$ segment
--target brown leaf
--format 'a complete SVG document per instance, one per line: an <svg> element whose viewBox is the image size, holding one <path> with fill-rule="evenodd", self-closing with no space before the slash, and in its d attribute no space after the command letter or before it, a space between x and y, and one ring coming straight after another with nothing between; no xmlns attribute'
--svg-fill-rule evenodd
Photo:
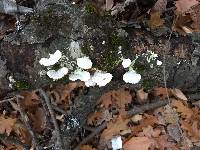
<svg viewBox="0 0 200 150"><path fill-rule="evenodd" d="M153 125L158 123L158 121L156 117L152 115L145 114L142 120L139 121L139 125L138 125L131 127L131 129L135 135L139 133L137 132L140 132L144 130L142 129L148 126L153 126Z"/></svg>
<svg viewBox="0 0 200 150"><path fill-rule="evenodd" d="M128 125L127 125L129 121L128 119L124 119L120 116L118 116L118 117L113 120L112 120L107 124L107 128L103 131L100 137L100 143L103 147L107 142L109 142L110 139L112 139L112 137L118 135L121 131L126 130L128 129Z"/></svg>
<svg viewBox="0 0 200 150"><path fill-rule="evenodd" d="M21 141L29 145L30 143L31 145L32 140L28 130L27 129L25 125L18 121L19 122L16 122L13 128L13 130L17 136L17 137L21 139Z"/></svg>
<svg viewBox="0 0 200 150"><path fill-rule="evenodd" d="M185 121L182 121L181 124L181 128L187 131L188 135L194 139L200 140L200 128L198 126L198 121L194 120L196 121L192 121L194 122L191 124Z"/></svg>
<svg viewBox="0 0 200 150"><path fill-rule="evenodd" d="M142 129L144 130L137 135L138 136L142 136L150 138L155 137L159 137L159 136L161 132L161 130L159 129L153 129L153 127L152 126L148 126Z"/></svg>
<svg viewBox="0 0 200 150"><path fill-rule="evenodd" d="M176 107L176 111L180 113L181 113L181 117L184 118L191 118L193 115L193 111L184 105L181 101L175 100L173 100L171 104L173 107Z"/></svg>
<svg viewBox="0 0 200 150"><path fill-rule="evenodd" d="M31 92L27 91L24 91L19 94L24 97L24 98L19 101L20 105L24 108L36 107L40 102L39 98L35 91L29 91Z"/></svg>
<svg viewBox="0 0 200 150"><path fill-rule="evenodd" d="M80 149L83 150L96 150L94 147L93 149L91 145L82 145Z"/></svg>
<svg viewBox="0 0 200 150"><path fill-rule="evenodd" d="M155 146L155 142L154 140L147 137L133 137L125 143L123 147L124 150L149 150L151 147Z"/></svg>
<svg viewBox="0 0 200 150"><path fill-rule="evenodd" d="M7 133L5 134L10 135L10 133L13 129L14 126L16 122L16 119L11 118L7 118L3 116L0 116L0 133L2 134Z"/></svg>
<svg viewBox="0 0 200 150"><path fill-rule="evenodd" d="M175 3L177 10L175 10L179 13L183 13L187 11L193 6L199 3L198 2L197 0L179 0L175 2Z"/></svg>
<svg viewBox="0 0 200 150"><path fill-rule="evenodd" d="M181 90L174 88L176 89L171 89L171 93L174 94L172 95L178 99L186 101L188 100L186 96L183 94Z"/></svg>
<svg viewBox="0 0 200 150"><path fill-rule="evenodd" d="M136 94L137 100L139 103L140 104L145 104L143 103L147 102L148 97L148 93L144 92L144 89L141 89L137 91Z"/></svg>
<svg viewBox="0 0 200 150"><path fill-rule="evenodd" d="M147 22L150 27L150 28L154 28L158 27L163 26L164 22L164 20L160 18L160 12L151 12L150 20Z"/></svg>
<svg viewBox="0 0 200 150"><path fill-rule="evenodd" d="M117 90L113 90L104 94L99 100L99 102L100 102L106 107L104 108L109 108L111 105L116 107L118 111L119 111L121 115L125 115L126 111L125 113L125 106L130 103L131 103L132 99L132 97L129 91L128 91L123 88L121 88Z"/></svg>
<svg viewBox="0 0 200 150"><path fill-rule="evenodd" d="M165 11L166 9L167 4L167 0L158 0L155 4L153 8L152 9L153 11L157 11L161 13Z"/></svg>
<svg viewBox="0 0 200 150"><path fill-rule="evenodd" d="M87 119L87 124L90 125L96 125L97 121L101 119L103 116L103 112L97 111L98 112L94 112L89 115Z"/></svg>
<svg viewBox="0 0 200 150"><path fill-rule="evenodd" d="M48 90L47 92L50 97L55 104L60 104L65 105L65 106L69 104L72 96L71 95L72 91L80 87L83 87L84 86L83 82L71 82L71 83L64 85L59 85L55 87L51 90Z"/></svg>
<svg viewBox="0 0 200 150"><path fill-rule="evenodd" d="M153 90L152 92L151 90L151 94L156 97L158 96L162 99L163 99L167 98L168 94L170 97L170 90L163 87L155 87Z"/></svg>
<svg viewBox="0 0 200 150"><path fill-rule="evenodd" d="M32 125L34 129L38 132L42 132L45 128L47 120L46 117L44 110L42 108L38 107L35 111L34 113L29 113L29 117L32 122Z"/></svg>
<svg viewBox="0 0 200 150"><path fill-rule="evenodd" d="M156 140L158 144L159 148L159 150L163 150L167 149L172 150L178 150L178 149L175 144L169 141L168 139L169 139L168 135L162 135L160 136L159 136L157 140Z"/></svg>

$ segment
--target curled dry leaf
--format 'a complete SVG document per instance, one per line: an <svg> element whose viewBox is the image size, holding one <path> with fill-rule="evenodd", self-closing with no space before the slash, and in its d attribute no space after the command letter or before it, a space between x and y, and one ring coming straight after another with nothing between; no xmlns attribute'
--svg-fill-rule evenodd
<svg viewBox="0 0 200 150"><path fill-rule="evenodd" d="M172 95L178 99L186 101L188 100L186 96L182 93L182 91L176 88L175 89L171 89L171 91Z"/></svg>
<svg viewBox="0 0 200 150"><path fill-rule="evenodd" d="M152 9L153 11L157 11L161 13L165 11L166 9L167 4L167 0L158 0L155 4L153 8Z"/></svg>
<svg viewBox="0 0 200 150"><path fill-rule="evenodd" d="M103 117L103 112L98 111L93 113L92 113L88 116L87 123L89 125L96 125L99 120Z"/></svg>
<svg viewBox="0 0 200 150"><path fill-rule="evenodd" d="M158 123L158 121L156 117L152 115L144 114L144 115L143 119L139 121L139 125L138 125L131 127L132 132L133 130L134 135L137 135L139 131L140 132L144 130L142 129L148 126L153 126Z"/></svg>
<svg viewBox="0 0 200 150"><path fill-rule="evenodd" d="M39 98L35 91L29 91L31 92L27 91L24 91L19 94L24 97L24 98L19 101L19 102L23 108L27 108L34 107L38 106L38 105L40 102Z"/></svg>
<svg viewBox="0 0 200 150"><path fill-rule="evenodd" d="M136 92L137 100L140 104L145 104L143 103L147 102L148 98L148 93L144 92L144 89L141 89Z"/></svg>
<svg viewBox="0 0 200 150"><path fill-rule="evenodd" d="M81 150L96 150L94 147L93 149L91 145L82 145L80 149Z"/></svg>
<svg viewBox="0 0 200 150"><path fill-rule="evenodd" d="M127 124L128 124L129 120L128 119L124 119L120 116L118 116L118 117L113 120L112 120L107 124L107 128L105 129L104 130L101 135L100 138L100 144L103 148L105 146L110 139L112 139L113 136L119 135L121 131L126 130L129 128Z"/></svg>
<svg viewBox="0 0 200 150"><path fill-rule="evenodd" d="M106 107L104 108L109 108L111 105L117 108L117 109L120 113L121 115L125 115L125 106L130 103L131 103L132 99L132 97L129 91L128 91L123 88L121 88L117 90L113 90L104 94L99 100L99 102L103 104Z"/></svg>
<svg viewBox="0 0 200 150"><path fill-rule="evenodd" d="M160 12L151 12L150 20L147 22L150 27L150 28L154 28L163 26L164 22L164 21L165 20L161 19L160 14Z"/></svg>
<svg viewBox="0 0 200 150"><path fill-rule="evenodd" d="M50 97L51 98L53 103L57 104L68 105L70 103L72 91L80 87L83 87L84 86L83 82L71 82L71 83L64 85L59 85L54 88L52 89L54 90L48 90L47 93Z"/></svg>
<svg viewBox="0 0 200 150"><path fill-rule="evenodd" d="M181 113L181 117L184 118L188 119L192 117L193 116L193 112L192 109L190 109L184 105L181 101L175 100L173 100L171 104L173 108L174 107L175 107L177 112L180 113Z"/></svg>
<svg viewBox="0 0 200 150"><path fill-rule="evenodd" d="M149 150L149 149L154 147L156 144L154 140L150 138L146 137L133 137L125 143L123 147L124 150Z"/></svg>
<svg viewBox="0 0 200 150"><path fill-rule="evenodd" d="M175 3L177 10L175 10L179 13L177 14L183 13L187 11L193 6L198 4L198 1L196 0L179 0L175 2Z"/></svg>
<svg viewBox="0 0 200 150"><path fill-rule="evenodd" d="M2 134L7 133L5 134L10 135L11 131L12 131L14 126L16 122L16 119L14 118L15 119L11 118L7 117L7 118L3 116L0 116L0 133Z"/></svg>
<svg viewBox="0 0 200 150"><path fill-rule="evenodd" d="M143 127L143 131L139 133L138 134L137 136L143 137L141 136L152 138L159 137L159 136L161 132L161 130L159 129L153 129L153 127L152 126L148 126L144 128Z"/></svg>
<svg viewBox="0 0 200 150"><path fill-rule="evenodd" d="M23 142L29 145L29 143L30 145L32 140L30 135L25 125L18 121L19 122L16 122L13 128L13 130L17 136L18 137L23 141L21 142Z"/></svg>
<svg viewBox="0 0 200 150"><path fill-rule="evenodd" d="M152 95L156 97L161 97L159 98L164 99L168 97L168 94L170 97L170 90L163 87L155 87L151 92Z"/></svg>
<svg viewBox="0 0 200 150"><path fill-rule="evenodd" d="M29 116L32 123L33 129L34 129L38 132L42 132L45 128L47 120L46 121L46 116L44 110L42 108L38 107L35 111L34 113L29 113Z"/></svg>

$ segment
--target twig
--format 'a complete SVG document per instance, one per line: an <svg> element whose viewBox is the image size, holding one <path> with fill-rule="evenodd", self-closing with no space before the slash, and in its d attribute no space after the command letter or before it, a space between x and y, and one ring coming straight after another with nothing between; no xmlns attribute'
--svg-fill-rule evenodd
<svg viewBox="0 0 200 150"><path fill-rule="evenodd" d="M107 124L107 122L104 122L103 124L94 130L94 132L93 132L87 136L87 137L82 140L74 150L80 150L81 145L83 145L87 143L91 140L92 140L94 136L95 136L99 133L104 129L106 128Z"/></svg>
<svg viewBox="0 0 200 150"><path fill-rule="evenodd" d="M40 145L39 147L38 142L35 134L31 127L30 123L29 125L29 120L27 115L25 113L19 102L19 98L17 95L16 100L19 107L19 111L22 119L25 124L26 127L30 134L31 135L33 144L36 150L41 150Z"/></svg>
<svg viewBox="0 0 200 150"><path fill-rule="evenodd" d="M18 95L13 97L5 99L4 99L0 101L0 104L7 102L9 102L17 99L16 98L16 97L21 98L25 98L22 96Z"/></svg>
<svg viewBox="0 0 200 150"><path fill-rule="evenodd" d="M26 145L28 144L23 143L20 141L15 137L8 136L4 134L0 134L0 140L4 141L3 142L12 144L17 145L21 147L25 150L30 150L30 146Z"/></svg>
<svg viewBox="0 0 200 150"><path fill-rule="evenodd" d="M130 117L137 114L142 113L146 111L161 107L167 105L169 102L166 100L160 100L154 103L146 104L140 107L136 107L131 110L129 110L127 114L128 116L129 117Z"/></svg>
<svg viewBox="0 0 200 150"><path fill-rule="evenodd" d="M59 150L63 149L63 144L60 134L61 136L60 131L60 130L56 120L54 112L52 107L50 103L50 101L48 97L45 92L41 89L38 90L38 91L40 95L44 100L46 104L51 117L53 123L55 128L55 132L57 140L57 145L58 143Z"/></svg>

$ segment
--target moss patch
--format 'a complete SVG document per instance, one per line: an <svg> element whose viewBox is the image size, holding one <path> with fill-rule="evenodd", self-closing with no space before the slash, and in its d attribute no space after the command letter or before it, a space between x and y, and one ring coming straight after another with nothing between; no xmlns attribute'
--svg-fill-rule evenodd
<svg viewBox="0 0 200 150"><path fill-rule="evenodd" d="M19 81L16 81L14 84L14 88L18 90L25 90L30 88L31 87L29 83L27 81L23 80Z"/></svg>

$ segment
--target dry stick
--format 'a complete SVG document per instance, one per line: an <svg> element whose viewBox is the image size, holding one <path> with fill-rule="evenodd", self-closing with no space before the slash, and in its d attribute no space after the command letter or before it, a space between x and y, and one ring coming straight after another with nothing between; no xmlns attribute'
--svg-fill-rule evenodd
<svg viewBox="0 0 200 150"><path fill-rule="evenodd" d="M0 140L2 140L2 142L8 143L20 146L22 148L25 150L30 150L30 148L27 144L23 143L16 138L14 137L8 136L4 134L0 134Z"/></svg>
<svg viewBox="0 0 200 150"><path fill-rule="evenodd" d="M55 132L57 140L57 141L59 148L59 149L63 149L63 144L60 134L61 136L60 131L60 130L56 120L54 112L52 107L50 103L50 101L48 97L45 92L41 89L38 90L38 91L42 97L43 97L48 109L53 123L55 128Z"/></svg>
<svg viewBox="0 0 200 150"><path fill-rule="evenodd" d="M104 122L103 124L94 130L94 132L93 132L87 136L87 137L82 140L74 150L80 150L80 147L85 144L89 141L95 136L99 133L104 129L106 128L107 124L107 122Z"/></svg>
<svg viewBox="0 0 200 150"><path fill-rule="evenodd" d="M144 104L144 105L140 107L136 107L131 110L129 110L127 114L128 116L129 117L130 117L137 114L142 113L149 110L153 110L153 109L161 107L167 105L169 103L168 100L161 100L157 101L153 103Z"/></svg>
<svg viewBox="0 0 200 150"><path fill-rule="evenodd" d="M36 150L41 150L40 145L39 147L38 142L35 134L31 127L30 123L29 125L29 120L27 115L25 113L19 102L19 98L17 95L16 99L19 109L20 114L22 119L25 124L25 125L29 132L32 138L32 141L34 146Z"/></svg>
<svg viewBox="0 0 200 150"><path fill-rule="evenodd" d="M16 97L21 98L23 99L24 97L19 95L17 96L15 96L10 98L4 99L0 101L0 104L7 102L9 102L17 99L16 98Z"/></svg>

